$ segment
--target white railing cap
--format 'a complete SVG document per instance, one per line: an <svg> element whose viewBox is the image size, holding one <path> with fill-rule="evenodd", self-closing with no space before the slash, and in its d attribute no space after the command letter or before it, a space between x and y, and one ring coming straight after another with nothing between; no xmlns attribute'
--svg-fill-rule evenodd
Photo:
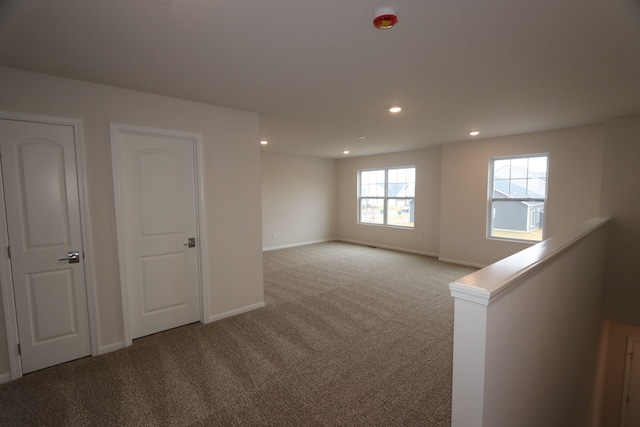
<svg viewBox="0 0 640 427"><path fill-rule="evenodd" d="M559 234L490 265L451 283L450 287L451 295L456 298L488 306L497 299L507 293L519 283L535 271L548 262L555 256L574 244L587 235L607 222L610 218L595 217L564 233Z"/></svg>

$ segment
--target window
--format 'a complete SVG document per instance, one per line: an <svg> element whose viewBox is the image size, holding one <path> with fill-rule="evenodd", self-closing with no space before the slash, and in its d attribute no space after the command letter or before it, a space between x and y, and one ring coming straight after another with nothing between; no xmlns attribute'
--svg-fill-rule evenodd
<svg viewBox="0 0 640 427"><path fill-rule="evenodd" d="M404 168L396 168L359 171L358 195L359 199L359 223L413 228L415 212L415 167L406 167Z"/></svg>
<svg viewBox="0 0 640 427"><path fill-rule="evenodd" d="M547 188L547 173L548 155L543 154L523 157L499 158L492 159L490 164L489 219L489 237L518 240L539 241L543 239L545 216L545 207Z"/></svg>

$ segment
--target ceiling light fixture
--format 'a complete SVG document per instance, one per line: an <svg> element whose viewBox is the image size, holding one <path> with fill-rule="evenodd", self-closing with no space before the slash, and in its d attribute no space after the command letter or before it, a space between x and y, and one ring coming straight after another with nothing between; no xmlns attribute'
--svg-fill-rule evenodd
<svg viewBox="0 0 640 427"><path fill-rule="evenodd" d="M266 140L261 140L260 143L262 145L267 145L268 143L268 141Z"/></svg>
<svg viewBox="0 0 640 427"><path fill-rule="evenodd" d="M359 139L362 139L360 140L367 138L365 136L361 135L356 137Z"/></svg>
<svg viewBox="0 0 640 427"><path fill-rule="evenodd" d="M397 13L396 9L392 8L379 8L374 14L373 24L375 28L380 29L389 29L396 25L398 21Z"/></svg>
<svg viewBox="0 0 640 427"><path fill-rule="evenodd" d="M393 107L392 107L388 110L392 113L397 113L401 111L402 109L401 107L395 106Z"/></svg>
<svg viewBox="0 0 640 427"><path fill-rule="evenodd" d="M348 154L351 152L349 150L345 150L344 149L343 154Z"/></svg>
<svg viewBox="0 0 640 427"><path fill-rule="evenodd" d="M469 134L469 135L474 136L480 135L478 134L481 132L477 131L471 131Z"/></svg>

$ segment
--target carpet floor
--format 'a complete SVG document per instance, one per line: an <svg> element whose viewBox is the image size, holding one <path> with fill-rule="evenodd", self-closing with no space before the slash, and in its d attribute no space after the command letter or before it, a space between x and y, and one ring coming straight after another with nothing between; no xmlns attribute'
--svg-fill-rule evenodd
<svg viewBox="0 0 640 427"><path fill-rule="evenodd" d="M447 284L476 269L439 262L434 258L338 242L331 242L264 253L265 308L209 324L193 324L135 340L133 346L97 357L89 357L38 371L0 386L0 425L41 426L450 426L453 325L453 301Z"/></svg>

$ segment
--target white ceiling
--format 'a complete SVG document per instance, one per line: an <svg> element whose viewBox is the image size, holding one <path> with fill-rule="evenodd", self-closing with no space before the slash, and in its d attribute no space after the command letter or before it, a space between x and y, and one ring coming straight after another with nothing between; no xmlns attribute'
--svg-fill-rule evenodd
<svg viewBox="0 0 640 427"><path fill-rule="evenodd" d="M590 123L620 115L640 112L640 2L631 0L205 0L2 0L0 7L0 65L176 97L261 113L261 137L270 140L267 151L340 158L345 148L355 156L413 149L468 139L468 131L479 130L482 138ZM377 30L371 25L376 8L393 5L398 11L399 24L390 30ZM404 108L397 116L386 111L394 104Z"/></svg>

